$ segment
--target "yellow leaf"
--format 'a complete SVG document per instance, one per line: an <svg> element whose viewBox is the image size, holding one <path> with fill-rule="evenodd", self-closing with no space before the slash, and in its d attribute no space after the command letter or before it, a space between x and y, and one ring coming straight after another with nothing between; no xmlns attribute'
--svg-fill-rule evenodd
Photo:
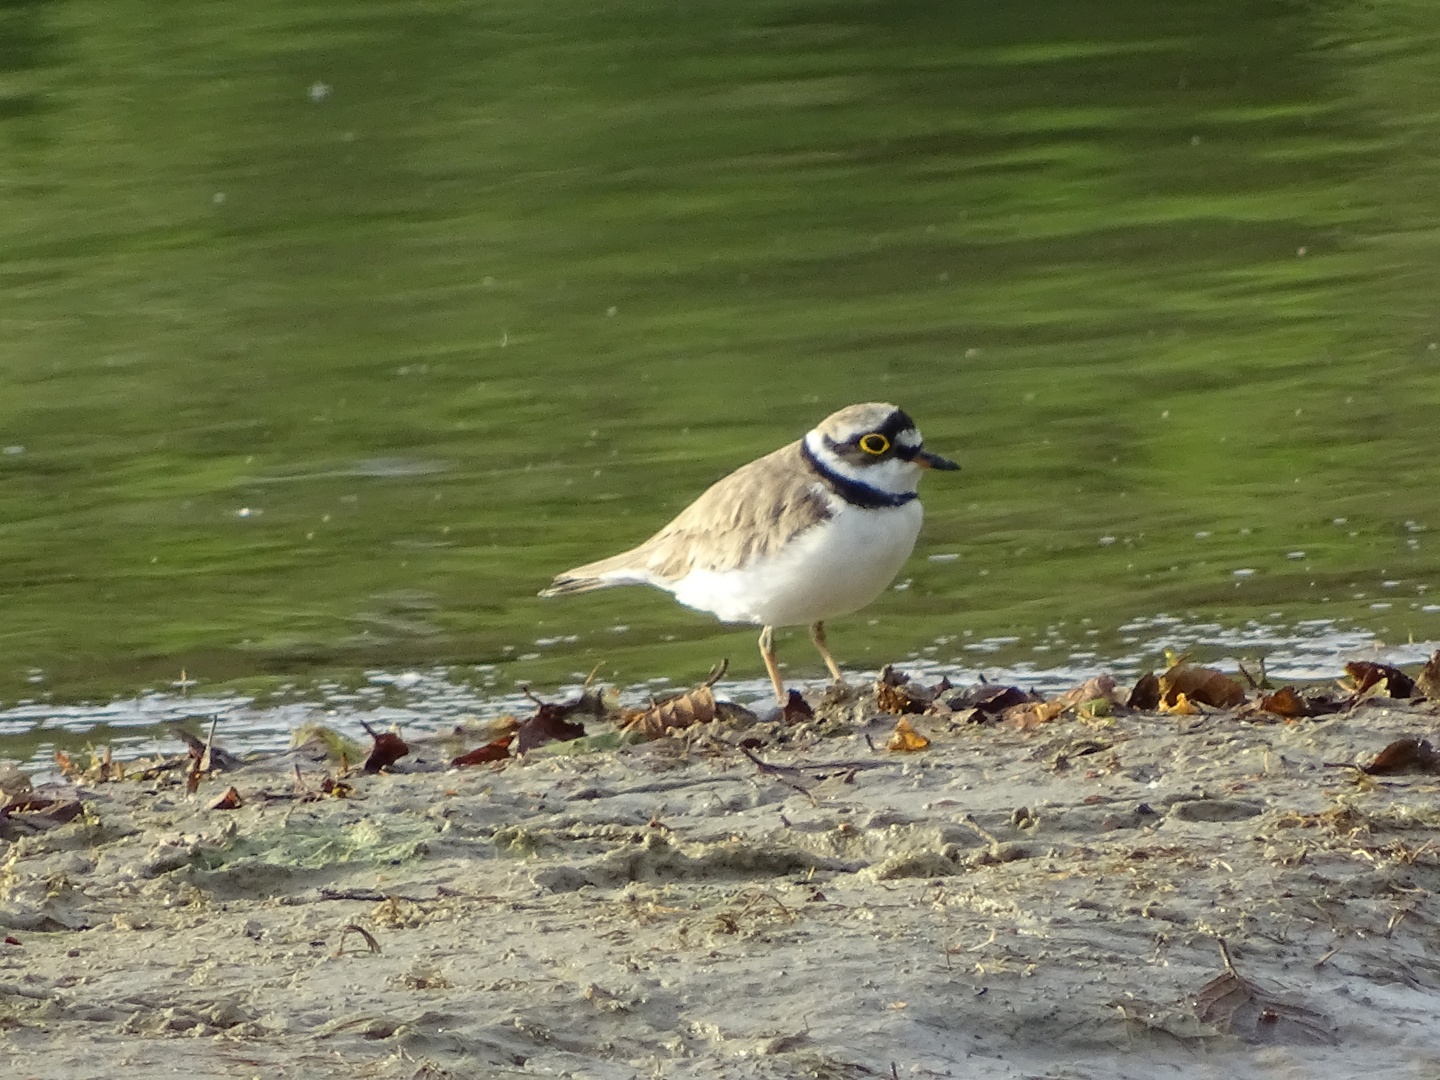
<svg viewBox="0 0 1440 1080"><path fill-rule="evenodd" d="M1162 701L1159 706L1159 712L1179 715L1198 715L1202 712L1196 705L1192 704L1184 693L1177 693L1173 705Z"/></svg>
<svg viewBox="0 0 1440 1080"><path fill-rule="evenodd" d="M902 752L912 752L926 749L930 744L929 739L915 731L913 727L908 720L903 718L898 721L887 746L888 750Z"/></svg>

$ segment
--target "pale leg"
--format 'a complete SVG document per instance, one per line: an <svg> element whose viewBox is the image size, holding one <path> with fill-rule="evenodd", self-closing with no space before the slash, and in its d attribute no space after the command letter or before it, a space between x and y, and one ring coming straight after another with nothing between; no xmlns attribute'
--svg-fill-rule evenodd
<svg viewBox="0 0 1440 1080"><path fill-rule="evenodd" d="M828 649L822 621L816 621L812 627L812 638L820 654L834 679L843 683L844 679L840 668Z"/></svg>
<svg viewBox="0 0 1440 1080"><path fill-rule="evenodd" d="M759 648L773 686L778 704L784 706L788 701L788 696L785 690L777 664L773 644L773 626L763 626L759 639Z"/></svg>

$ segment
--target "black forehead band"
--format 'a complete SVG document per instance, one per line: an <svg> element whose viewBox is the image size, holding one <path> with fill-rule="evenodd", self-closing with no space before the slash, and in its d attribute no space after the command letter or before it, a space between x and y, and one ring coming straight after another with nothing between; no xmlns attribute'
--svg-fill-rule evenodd
<svg viewBox="0 0 1440 1080"><path fill-rule="evenodd" d="M897 409L889 415L882 425L875 430L887 437L891 442L895 442L901 432L914 429L915 425L912 419L902 410Z"/></svg>
<svg viewBox="0 0 1440 1080"><path fill-rule="evenodd" d="M883 423L868 434L877 433L885 436L894 449L895 454L905 460L911 460L920 449L920 444L912 447L902 445L898 441L899 434L908 430L912 431L916 428L913 420L902 410L896 409L887 417ZM839 445L827 436L825 441L833 450ZM858 444L865 436L863 435L849 441Z"/></svg>

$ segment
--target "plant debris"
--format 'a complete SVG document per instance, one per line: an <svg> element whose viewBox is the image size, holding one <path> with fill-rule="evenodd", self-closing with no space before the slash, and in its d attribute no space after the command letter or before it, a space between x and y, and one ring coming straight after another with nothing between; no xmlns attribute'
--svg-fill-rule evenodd
<svg viewBox="0 0 1440 1080"><path fill-rule="evenodd" d="M363 771L367 773L376 773L387 768L411 752L409 747L399 735L392 732L378 732L362 720L361 725L373 741L373 747L363 766Z"/></svg>
<svg viewBox="0 0 1440 1080"><path fill-rule="evenodd" d="M924 750L930 746L930 740L916 731L908 719L901 718L897 723L887 745L887 750L899 752L914 752Z"/></svg>
<svg viewBox="0 0 1440 1080"><path fill-rule="evenodd" d="M574 710L575 702L568 705L561 704L541 703L533 716L519 724L516 734L516 752L522 754L548 743L558 741L569 741L583 736L587 733L583 724L570 722L567 718Z"/></svg>
<svg viewBox="0 0 1440 1080"><path fill-rule="evenodd" d="M1405 774L1409 773L1440 774L1440 754L1435 751L1427 740L1416 738L1403 738L1392 742L1379 752L1370 765L1362 767L1361 771L1372 776Z"/></svg>
<svg viewBox="0 0 1440 1080"><path fill-rule="evenodd" d="M513 732L495 739L491 742L452 759L450 763L452 767L463 767L504 760L510 757L509 748L515 737Z"/></svg>
<svg viewBox="0 0 1440 1080"><path fill-rule="evenodd" d="M1190 706L1205 705L1217 708L1228 708L1240 705L1246 698L1245 690L1238 682L1215 669L1190 664L1182 657L1159 677L1159 705L1174 708L1188 702Z"/></svg>
<svg viewBox="0 0 1440 1080"><path fill-rule="evenodd" d="M1406 674L1393 666L1366 661L1354 661L1344 664L1348 678L1339 684L1358 698L1362 696L1374 696L1407 699L1415 695L1415 682Z"/></svg>
<svg viewBox="0 0 1440 1080"><path fill-rule="evenodd" d="M785 725L794 725L814 718L814 710L796 690L789 690L787 701L780 711L781 722Z"/></svg>
<svg viewBox="0 0 1440 1080"><path fill-rule="evenodd" d="M652 702L648 708L627 710L621 716L617 724L622 730L640 735L647 739L658 739L671 732L739 713L749 716L748 711L726 703L717 702L712 688L722 678L728 667L728 661L722 660L699 686Z"/></svg>
<svg viewBox="0 0 1440 1080"><path fill-rule="evenodd" d="M1333 1044L1337 1042L1332 1021L1322 1013L1303 1005L1286 995L1265 991L1255 983L1241 976L1234 966L1225 943L1219 941L1226 970L1201 988L1194 997L1194 1009L1198 1019L1224 1033L1233 1034L1249 1042L1267 1043L1318 1043Z"/></svg>
<svg viewBox="0 0 1440 1080"><path fill-rule="evenodd" d="M1054 1060L1081 1060L1098 1075L1157 1075L1176 1062L1175 1038L1217 1075L1269 1076L1277 1061L1312 1073L1336 1061L1357 1074L1400 1040L1417 1077L1440 1052L1432 1024L1395 1028L1394 1016L1426 1016L1440 846L1434 704L1376 697L1389 675L1362 691L1247 684L1246 699L1222 708L1172 681L1172 702L1136 711L1137 690L1104 676L1042 695L1022 686L954 685L892 671L888 679L797 694L791 723L749 714L709 680L652 702L593 688L529 709L532 732L559 736L513 767L522 720L469 721L435 736L407 736L409 753L376 772L343 772L333 761L367 757L318 740L246 758L232 776L179 741L168 758L126 762L71 747L69 776L53 785L0 765L0 934L12 935L4 1000L16 1075L44 1075L45 1055L63 1055L76 1074L103 1074L115 1031L147 1040L141 1064L117 1064L117 1080L145 1080L144 1068L196 1072L191 1055L244 1053L246 1074L278 1075L320 1045L335 1052L316 1075L352 1076L380 1051L435 1054L454 1075L506 1072L522 1054L531 1073L573 1071L576 1046L614 1072L674 1053L674 1000L723 1011L737 1035L685 1041L687 1077L756 1053L767 1075L839 1075L903 1068L964 1074L980 1030L1005 1068L1039 1074ZM882 942L884 996L836 997L832 989L866 966ZM215 963L200 974L134 960L169 940ZM947 1022L910 1045L940 986ZM659 958L670 990L659 998L633 964ZM1040 1000L1021 1025L994 1027L997 1010ZM1224 937L1234 958L1217 972L1214 940ZM1137 1023L1174 1039L1127 1039ZM268 1003L263 987L285 988L285 1010ZM844 1060L817 1057L815 1047L844 1045ZM1315 990L1300 980L1323 964ZM490 762L458 774L448 764Z"/></svg>

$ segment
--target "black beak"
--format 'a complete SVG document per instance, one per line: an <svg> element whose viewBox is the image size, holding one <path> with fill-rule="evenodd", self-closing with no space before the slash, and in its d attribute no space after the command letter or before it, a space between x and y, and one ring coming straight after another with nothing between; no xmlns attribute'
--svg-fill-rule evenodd
<svg viewBox="0 0 1440 1080"><path fill-rule="evenodd" d="M916 452L912 460L923 468L945 471L955 471L960 469L959 465L955 462L922 449Z"/></svg>

